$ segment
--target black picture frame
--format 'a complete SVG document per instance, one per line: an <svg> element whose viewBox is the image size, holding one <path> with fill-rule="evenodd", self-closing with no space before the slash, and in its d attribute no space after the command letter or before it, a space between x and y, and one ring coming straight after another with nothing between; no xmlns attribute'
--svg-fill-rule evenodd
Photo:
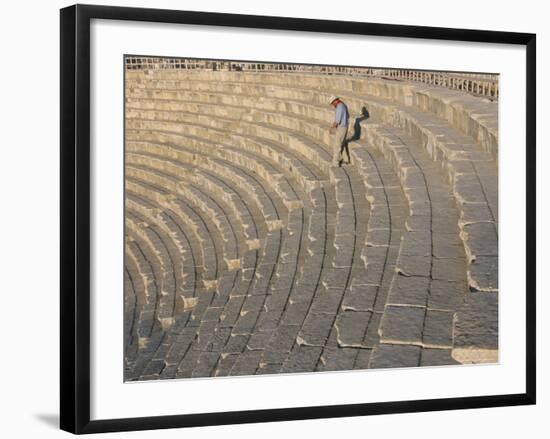
<svg viewBox="0 0 550 439"><path fill-rule="evenodd" d="M276 421L412 412L418 412L536 404L536 314L536 186L536 34L351 22L167 10L81 5L75 5L60 10L60 68L61 108L60 113L61 217L60 228L61 238L60 305L61 316L60 427L75 434ZM301 31L474 42L511 44L526 46L526 143L527 147L526 242L526 358L525 393L488 396L292 408L216 413L187 414L120 419L90 420L90 159L90 23L92 19L117 20Z"/></svg>

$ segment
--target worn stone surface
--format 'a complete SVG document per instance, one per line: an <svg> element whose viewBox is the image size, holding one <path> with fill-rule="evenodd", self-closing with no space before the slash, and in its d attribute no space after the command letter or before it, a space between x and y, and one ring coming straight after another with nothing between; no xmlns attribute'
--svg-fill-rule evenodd
<svg viewBox="0 0 550 439"><path fill-rule="evenodd" d="M359 347L363 346L363 341L372 313L370 312L344 311L338 315L335 324L338 336L337 337L339 347Z"/></svg>
<svg viewBox="0 0 550 439"><path fill-rule="evenodd" d="M381 344L374 348L370 357L369 368L409 367L415 367L419 365L421 350L420 346L406 345Z"/></svg>
<svg viewBox="0 0 550 439"><path fill-rule="evenodd" d="M345 348L325 348L320 358L320 361L317 367L317 371L332 371L349 370L353 369L359 352L357 349Z"/></svg>
<svg viewBox="0 0 550 439"><path fill-rule="evenodd" d="M283 364L281 371L282 373L299 372L306 372L315 370L317 364L322 351L322 347L305 346L297 345L290 354L287 359Z"/></svg>
<svg viewBox="0 0 550 439"><path fill-rule="evenodd" d="M456 310L460 306L464 299L465 294L469 291L466 282L460 282L434 279L430 282L430 290L428 298L428 308L432 309L447 310Z"/></svg>
<svg viewBox="0 0 550 439"><path fill-rule="evenodd" d="M342 307L344 310L365 311L372 310L375 302L377 293L379 288L378 285L358 284L352 284L350 288L345 292L342 303Z"/></svg>
<svg viewBox="0 0 550 439"><path fill-rule="evenodd" d="M454 345L455 349L461 348L464 349L469 348L498 350L498 293L474 292L467 294L464 302L460 309L456 312L455 322Z"/></svg>
<svg viewBox="0 0 550 439"><path fill-rule="evenodd" d="M470 286L473 290L484 291L494 291L498 290L498 258L493 256L477 256L475 260L469 265L468 275Z"/></svg>
<svg viewBox="0 0 550 439"><path fill-rule="evenodd" d="M422 344L422 339L423 328L426 309L422 307L404 306L392 306L387 306L382 318L380 330L381 340L385 343L411 343Z"/></svg>
<svg viewBox="0 0 550 439"><path fill-rule="evenodd" d="M445 347L449 348L453 346L453 336L452 332L454 311L446 311L432 310L428 309L426 313L423 332L423 345L427 347Z"/></svg>
<svg viewBox="0 0 550 439"><path fill-rule="evenodd" d="M451 349L435 349L425 348L422 349L420 366L436 366L455 365L460 363L453 359L451 355Z"/></svg>
<svg viewBox="0 0 550 439"><path fill-rule="evenodd" d="M397 305L409 305L426 306L430 292L430 279L427 277L411 277L399 275L394 277L392 285L391 284L388 300L388 304Z"/></svg>

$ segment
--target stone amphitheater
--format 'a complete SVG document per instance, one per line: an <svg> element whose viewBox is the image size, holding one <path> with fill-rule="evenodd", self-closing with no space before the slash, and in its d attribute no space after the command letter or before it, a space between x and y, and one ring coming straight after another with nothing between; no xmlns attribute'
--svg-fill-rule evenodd
<svg viewBox="0 0 550 439"><path fill-rule="evenodd" d="M454 81L430 85L417 76L361 75L349 72L316 72L198 68L159 68L127 65L125 76L125 375L127 381L199 377L447 365L498 362L498 102L494 87L459 88ZM340 96L350 109L350 165L331 167L331 125L335 110L327 104L331 95Z"/></svg>

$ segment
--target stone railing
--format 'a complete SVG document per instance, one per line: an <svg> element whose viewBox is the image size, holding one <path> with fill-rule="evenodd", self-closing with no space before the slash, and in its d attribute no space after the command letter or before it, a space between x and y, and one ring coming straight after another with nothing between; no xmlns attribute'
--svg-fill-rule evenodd
<svg viewBox="0 0 550 439"><path fill-rule="evenodd" d="M383 70L376 70L376 76L400 80L414 81L468 92L472 94L486 97L494 99L498 98L499 91L498 82L498 75L459 73L455 73L428 71L410 70L385 69Z"/></svg>
<svg viewBox="0 0 550 439"><path fill-rule="evenodd" d="M492 74L478 74L396 69L386 69L363 67L330 66L276 63L266 63L222 61L176 58L162 58L129 56L125 58L126 70L146 70L169 69L227 71L238 71L268 73L278 72L293 73L305 73L331 75L341 75L359 77L372 77L400 81L410 81L462 91L494 100L498 99L499 93L498 75Z"/></svg>

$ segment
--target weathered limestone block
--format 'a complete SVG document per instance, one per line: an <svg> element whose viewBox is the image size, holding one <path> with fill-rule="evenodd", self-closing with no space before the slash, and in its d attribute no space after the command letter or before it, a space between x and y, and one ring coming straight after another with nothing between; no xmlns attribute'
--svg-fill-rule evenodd
<svg viewBox="0 0 550 439"><path fill-rule="evenodd" d="M344 311L338 315L335 324L337 335L338 345L341 347L363 347L363 341L372 313L370 312L354 311Z"/></svg>
<svg viewBox="0 0 550 439"><path fill-rule="evenodd" d="M474 292L466 295L466 299L461 307L456 313L454 322L453 343L453 349L452 354L453 358L461 363L475 363L498 362L498 294L490 292Z"/></svg>
<svg viewBox="0 0 550 439"><path fill-rule="evenodd" d="M400 248L400 255L407 256L422 256L426 257L431 256L432 251L431 248L431 231L409 231L402 234L402 240Z"/></svg>
<svg viewBox="0 0 550 439"><path fill-rule="evenodd" d="M453 320L454 312L450 311L445 311L433 310L427 309L423 334L423 345L427 347L450 348L453 346Z"/></svg>
<svg viewBox="0 0 550 439"><path fill-rule="evenodd" d="M475 291L498 291L498 257L494 256L478 256L470 265L468 271L468 279L471 289Z"/></svg>
<svg viewBox="0 0 550 439"><path fill-rule="evenodd" d="M428 256L411 256L400 254L396 262L395 269L396 272L403 276L418 276L429 277L431 272L432 257Z"/></svg>
<svg viewBox="0 0 550 439"><path fill-rule="evenodd" d="M438 366L453 365L460 364L452 358L451 353L451 349L429 348L423 348L422 350L420 366Z"/></svg>
<svg viewBox="0 0 550 439"><path fill-rule="evenodd" d="M324 346L334 322L335 313L317 312L313 310L307 316L296 339L297 343L301 345L314 346Z"/></svg>
<svg viewBox="0 0 550 439"><path fill-rule="evenodd" d="M322 371L330 371L349 370L353 369L358 353L358 349L348 348L327 348L326 346L320 358L320 363L317 370Z"/></svg>
<svg viewBox="0 0 550 439"><path fill-rule="evenodd" d="M498 236L496 227L494 223L487 223L479 222L465 225L462 230L463 235L468 244L466 250L468 255L472 260L479 256L498 256Z"/></svg>
<svg viewBox="0 0 550 439"><path fill-rule="evenodd" d="M450 310L448 311L456 310L461 305L468 290L467 284L463 281L450 281L433 279L430 283L430 290L428 298L428 308L435 310Z"/></svg>
<svg viewBox="0 0 550 439"><path fill-rule="evenodd" d="M382 318L380 330L381 342L385 343L402 344L416 344L420 345L422 342L422 334L424 321L426 310L424 307L402 306L387 305Z"/></svg>
<svg viewBox="0 0 550 439"><path fill-rule="evenodd" d="M322 347L316 347L300 345L297 345L292 351L287 359L283 364L281 371L283 373L291 373L313 371L319 360L323 349Z"/></svg>
<svg viewBox="0 0 550 439"><path fill-rule="evenodd" d="M363 283L357 278L354 278L351 285L345 292L342 304L342 310L364 311L368 311L373 309L378 289L378 285L371 285Z"/></svg>
<svg viewBox="0 0 550 439"><path fill-rule="evenodd" d="M409 277L398 275L394 277L391 285L387 303L389 305L397 305L426 306L430 292L430 281L429 277Z"/></svg>
<svg viewBox="0 0 550 439"><path fill-rule="evenodd" d="M379 368L410 367L415 367L419 365L422 348L418 346L406 345L380 344L374 348L370 358L369 367L374 369Z"/></svg>

